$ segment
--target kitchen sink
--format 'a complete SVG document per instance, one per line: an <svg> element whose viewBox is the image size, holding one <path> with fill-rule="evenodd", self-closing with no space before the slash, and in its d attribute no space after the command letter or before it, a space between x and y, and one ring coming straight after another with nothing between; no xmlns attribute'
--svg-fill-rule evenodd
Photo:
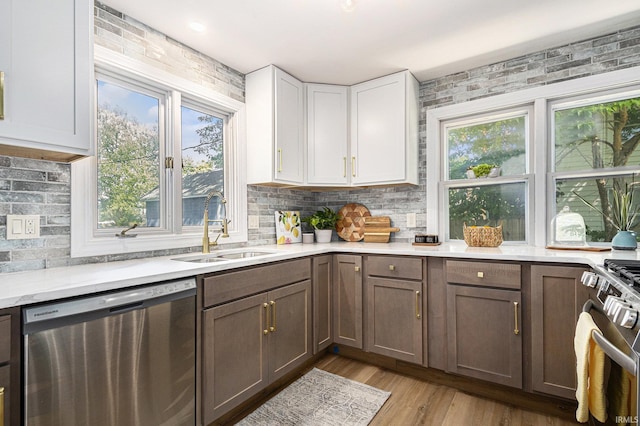
<svg viewBox="0 0 640 426"><path fill-rule="evenodd" d="M269 251L250 249L232 249L230 250L225 250L217 251L213 253L196 255L192 256L174 258L170 260L198 263L211 263L222 262L236 259L240 259L260 257L276 253Z"/></svg>
<svg viewBox="0 0 640 426"><path fill-rule="evenodd" d="M236 259L247 258L258 257L273 254L272 252L258 251L242 251L238 252L218 254L218 257L224 259Z"/></svg>
<svg viewBox="0 0 640 426"><path fill-rule="evenodd" d="M191 256L171 259L171 260L187 262L198 263L208 263L223 262L229 259L220 258L217 254L203 254L201 255Z"/></svg>

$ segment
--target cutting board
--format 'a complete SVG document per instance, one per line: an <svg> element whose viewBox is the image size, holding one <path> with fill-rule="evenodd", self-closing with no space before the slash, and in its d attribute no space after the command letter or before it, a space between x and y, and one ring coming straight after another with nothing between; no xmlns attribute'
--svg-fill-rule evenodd
<svg viewBox="0 0 640 426"><path fill-rule="evenodd" d="M399 228L390 226L390 217L386 216L371 216L363 218L365 222L364 233L364 241L374 243L387 243L389 240L391 232L400 232Z"/></svg>
<svg viewBox="0 0 640 426"><path fill-rule="evenodd" d="M338 235L344 240L353 242L362 240L364 237L365 218L371 216L370 211L363 205L355 203L351 203L342 207L338 212L339 219L336 223L336 230Z"/></svg>

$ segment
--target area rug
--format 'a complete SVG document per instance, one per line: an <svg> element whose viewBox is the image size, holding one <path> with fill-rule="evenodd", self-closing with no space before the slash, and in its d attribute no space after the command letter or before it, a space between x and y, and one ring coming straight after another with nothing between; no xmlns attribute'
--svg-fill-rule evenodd
<svg viewBox="0 0 640 426"><path fill-rule="evenodd" d="M315 368L291 384L237 424L242 426L263 425L368 425L372 419L389 397L391 393L357 382Z"/></svg>

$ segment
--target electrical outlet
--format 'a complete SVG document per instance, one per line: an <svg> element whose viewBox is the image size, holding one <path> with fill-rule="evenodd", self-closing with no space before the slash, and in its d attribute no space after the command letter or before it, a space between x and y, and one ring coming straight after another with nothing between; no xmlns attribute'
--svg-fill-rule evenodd
<svg viewBox="0 0 640 426"><path fill-rule="evenodd" d="M260 225L259 224L259 216L257 215L249 215L248 218L248 229L259 229Z"/></svg>
<svg viewBox="0 0 640 426"><path fill-rule="evenodd" d="M417 222L416 213L407 213L406 218L406 223L407 228L416 228L417 226Z"/></svg>
<svg viewBox="0 0 640 426"><path fill-rule="evenodd" d="M7 215L7 240L24 239L34 239L40 237L40 215Z"/></svg>

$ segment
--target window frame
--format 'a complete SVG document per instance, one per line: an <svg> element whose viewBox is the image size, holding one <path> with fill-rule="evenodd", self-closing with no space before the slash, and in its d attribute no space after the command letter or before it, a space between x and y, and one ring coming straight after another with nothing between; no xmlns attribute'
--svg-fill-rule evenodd
<svg viewBox="0 0 640 426"><path fill-rule="evenodd" d="M188 101L187 105L203 105L206 109L227 116L225 131L225 161L224 193L228 203L227 215L231 222L230 237L218 240L219 244L242 243L248 241L247 214L245 104L201 85L99 46L94 46L96 78L100 75L115 75L119 81L130 79L137 84L149 84L153 89L167 92L167 102L165 114L166 124L166 136L170 141L164 156L176 157L175 147L180 138L180 107L182 96ZM172 189L180 188L182 177L179 169L173 169L164 174L166 189L166 229L136 230L137 237L128 239L108 238L97 235L94 231L97 215L97 155L72 162L71 203L71 257L77 257L167 250L202 245L202 227L182 226L181 207L181 193ZM93 143L97 143L97 126L94 125ZM96 121L95 101L91 119Z"/></svg>
<svg viewBox="0 0 640 426"><path fill-rule="evenodd" d="M448 193L450 189L469 188L487 186L495 186L509 184L524 183L525 213L525 222L533 215L530 210L531 202L531 182L532 175L530 171L532 167L531 160L531 147L533 120L533 105L523 105L521 106L487 112L441 121L442 145L446 152L441 155L440 193L442 197L443 219L442 231L445 241L462 241L450 239L450 227ZM525 117L525 172L519 175L501 176L489 179L450 179L448 148L448 130L482 124L517 117ZM531 238L532 230L531 225L525 227L525 241L504 241L509 244L528 244Z"/></svg>
<svg viewBox="0 0 640 426"><path fill-rule="evenodd" d="M597 93L613 93L617 91L630 91L640 83L640 76L637 69L630 68L526 89L432 109L426 110L426 140L427 148L426 181L426 233L445 235L445 223L444 192L441 179L443 175L442 151L446 148L442 145L443 135L442 122L477 115L485 114L529 104L533 107L531 131L530 174L529 200L536 200L527 208L531 215L529 222L531 230L528 244L540 247L546 246L549 237L548 229L552 216L549 206L551 202L547 189L552 187L552 169L550 165L551 160L549 103L553 101Z"/></svg>

